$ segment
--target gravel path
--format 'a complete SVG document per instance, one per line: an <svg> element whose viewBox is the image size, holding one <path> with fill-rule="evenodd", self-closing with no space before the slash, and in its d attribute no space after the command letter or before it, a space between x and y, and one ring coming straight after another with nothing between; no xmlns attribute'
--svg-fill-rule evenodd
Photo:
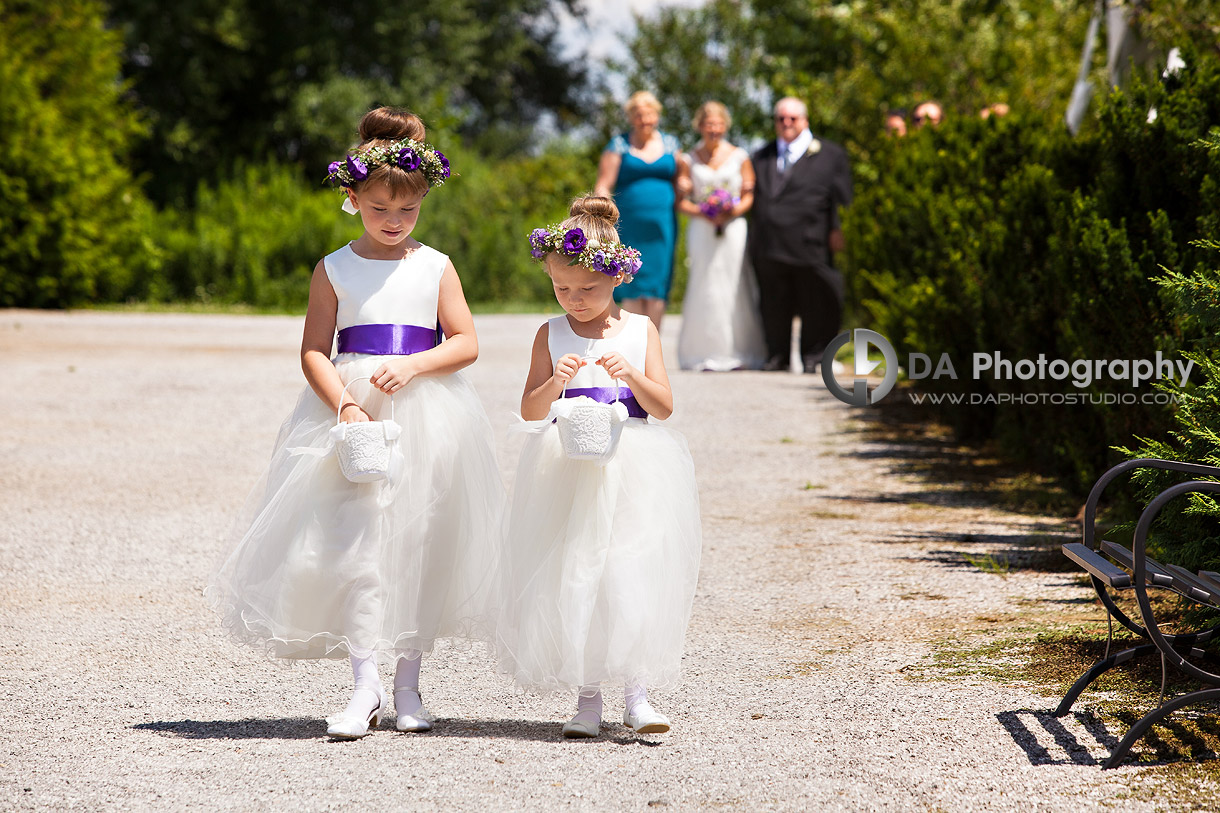
<svg viewBox="0 0 1220 813"><path fill-rule="evenodd" d="M972 679L922 680L935 642L1041 606L1090 618L1096 613L1072 575L1016 572L1004 579L962 565L962 551L984 552L1044 531L1048 523L966 503L937 500L926 482L904 473L898 450L867 442L814 376L672 373L678 412L670 422L689 439L702 491L705 551L680 690L653 697L676 724L671 734L641 739L620 725L622 697L607 696L608 725L598 741L563 741L558 730L569 705L514 694L479 651L440 650L424 664L423 689L440 722L430 735L403 736L387 727L354 744L328 742L321 719L345 704L351 675L345 662L331 661L282 669L224 638L200 595L232 517L264 465L276 430L303 384L297 361L300 319L280 317L2 311L0 317L3 425L0 429L0 809L43 809L573 809L1144 810L1152 805L1127 793L1141 769L1099 770L1113 735L1084 715L1056 724L1044 712L1054 702L1025 689ZM505 431L520 393L538 315L478 317L483 356L470 371L498 431L502 467L509 481L521 440ZM666 321L667 356L673 360L678 318Z"/></svg>

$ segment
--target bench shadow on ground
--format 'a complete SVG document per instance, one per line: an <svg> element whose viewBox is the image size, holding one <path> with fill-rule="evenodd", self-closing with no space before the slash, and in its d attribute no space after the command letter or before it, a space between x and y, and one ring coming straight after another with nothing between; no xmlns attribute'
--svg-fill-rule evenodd
<svg viewBox="0 0 1220 813"><path fill-rule="evenodd" d="M309 717L203 721L189 720L148 722L132 725L133 729L186 739L213 740L301 740L326 739L326 723L320 719ZM520 720L474 720L439 718L432 731L401 736L437 738L442 737L476 739L509 739L543 742L612 742L619 745L658 746L663 742L642 738L624 726L603 722L601 737L584 740L566 740L561 734L561 722ZM373 733L399 734L394 728L393 717L388 717Z"/></svg>
<svg viewBox="0 0 1220 813"><path fill-rule="evenodd" d="M1021 709L996 713L996 719L1026 755L1031 765L1077 765L1102 766L1126 731L1138 721L1140 714L1132 710L1120 711L1111 724L1115 730L1091 711L1076 711L1059 719L1049 711ZM1155 726L1137 743L1122 765L1148 767L1216 759L1216 749L1220 747L1220 719L1201 710L1193 715L1175 715Z"/></svg>
<svg viewBox="0 0 1220 813"><path fill-rule="evenodd" d="M843 433L852 440L838 455L871 463L905 482L903 492L821 496L856 509L844 513L846 517L874 506L911 507L912 522L902 524L879 541L920 545L916 558L950 568L970 568L1002 574L1015 569L1054 574L1046 579L1085 585L1078 567L1061 553L1061 544L1079 539L1083 498L1071 494L1053 480L1004 463L988 449L954 441L951 431L930 421L928 411L900 403L858 411ZM1059 719L1048 710L1020 709L995 713L996 720L1033 765L1076 765L1101 767L1129 729L1158 704L1159 665L1154 660L1128 664L1097 683L1109 696L1098 709L1079 709ZM1180 766L1202 762L1211 774L1220 750L1220 704L1200 704L1188 712L1179 710L1152 727L1134 746L1122 764L1127 767ZM1036 685L1067 685L1104 654L1105 638L1104 614L1099 611L1096 628L1051 629L1025 642L1022 678ZM1096 598L1090 589L1073 598L1038 598L1038 604L1096 605ZM1166 699L1198 687L1171 674ZM952 531L956 511L960 511L970 531ZM1001 645L1011 656L1014 640ZM1138 609L1124 605L1127 612L1137 617Z"/></svg>

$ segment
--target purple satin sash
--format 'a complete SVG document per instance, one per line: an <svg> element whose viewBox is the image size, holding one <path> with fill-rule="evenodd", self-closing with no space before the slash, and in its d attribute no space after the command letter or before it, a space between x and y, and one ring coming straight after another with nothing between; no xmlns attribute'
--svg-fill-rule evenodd
<svg viewBox="0 0 1220 813"><path fill-rule="evenodd" d="M431 328L412 325L384 324L364 324L338 330L337 353L357 353L375 355L408 355L431 349L437 346L441 341L440 328Z"/></svg>
<svg viewBox="0 0 1220 813"><path fill-rule="evenodd" d="M629 416L637 418L645 418L649 415L638 402L628 387L617 388L613 387L589 387L585 388L568 388L563 395L568 398L582 396L588 397L600 403L610 404L615 402L616 390L619 396L618 400L626 406Z"/></svg>

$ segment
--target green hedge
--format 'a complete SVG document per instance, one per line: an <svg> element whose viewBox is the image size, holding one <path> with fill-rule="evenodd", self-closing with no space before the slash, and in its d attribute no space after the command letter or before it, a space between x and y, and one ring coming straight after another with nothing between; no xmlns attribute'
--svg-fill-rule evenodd
<svg viewBox="0 0 1220 813"><path fill-rule="evenodd" d="M554 301L549 280L529 254L525 238L531 228L566 218L571 199L592 189L595 178L597 154L588 150L556 147L538 155L487 159L461 147L446 152L459 175L428 195L414 236L450 256L461 277L468 301L505 305Z"/></svg>
<svg viewBox="0 0 1220 813"><path fill-rule="evenodd" d="M1220 122L1220 71L1214 58L1187 54L1188 68L1161 84L1141 85L1103 101L1095 127L1074 140L1060 127L1012 116L985 120L964 118L890 142L872 156L878 179L862 191L845 219L851 292L876 329L893 341L904 361L907 353L950 354L960 379L923 379L915 389L983 395L1076 392L1069 381L971 379L972 353L999 351L1006 359L1141 359L1160 351L1175 358L1190 329L1165 308L1154 280L1163 265L1190 272L1206 260L1196 241L1215 234L1220 207L1220 162L1190 145ZM1007 455L1084 487L1118 455L1110 448L1168 425L1166 406L1136 405L941 406L939 413L966 437L996 439ZM1134 392L1129 385L1106 378L1092 384L1087 393L1118 395ZM1152 106L1159 112L1153 122L1146 121Z"/></svg>
<svg viewBox="0 0 1220 813"><path fill-rule="evenodd" d="M340 212L338 194L303 182L294 168L269 164L239 168L229 180L214 188L203 184L198 190L193 211L167 210L161 213L157 239L165 259L160 273L148 283L148 298L160 301L242 303L265 309L303 309L307 302L311 271L321 257L361 234L358 220Z"/></svg>
<svg viewBox="0 0 1220 813"><path fill-rule="evenodd" d="M361 234L360 220L340 212L341 196L333 190L300 178L295 168L270 164L243 166L219 186L200 185L192 211L167 210L159 215L155 236L163 261L158 273L149 277L144 285L147 298L162 301L195 301L248 304L258 308L300 310L307 304L310 274L318 259ZM559 150L538 156L491 161L460 147L447 152L458 175L427 195L413 236L449 255L460 273L469 302L542 303L551 297L549 282L526 251L525 237L530 227L566 216L569 199L591 187L594 163L588 154Z"/></svg>

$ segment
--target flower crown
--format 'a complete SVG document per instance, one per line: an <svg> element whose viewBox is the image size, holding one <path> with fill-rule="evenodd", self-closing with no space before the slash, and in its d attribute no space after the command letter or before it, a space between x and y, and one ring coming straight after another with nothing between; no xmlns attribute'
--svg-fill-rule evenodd
<svg viewBox="0 0 1220 813"><path fill-rule="evenodd" d="M560 224L553 224L545 228L535 228L529 236L532 257L541 262L547 253L556 252L570 259L569 266L583 266L612 277L622 273L626 282L630 282L643 264L638 250L621 243L602 243L596 239L588 239L580 227L564 230Z"/></svg>
<svg viewBox="0 0 1220 813"><path fill-rule="evenodd" d="M427 180L430 188L440 186L451 176L449 160L438 150L427 144L408 138L403 138L384 145L377 145L356 150L346 156L345 160L332 162L329 166L327 179L343 188L349 188L355 183L365 180L373 169L384 164L396 166L408 172L421 171Z"/></svg>

